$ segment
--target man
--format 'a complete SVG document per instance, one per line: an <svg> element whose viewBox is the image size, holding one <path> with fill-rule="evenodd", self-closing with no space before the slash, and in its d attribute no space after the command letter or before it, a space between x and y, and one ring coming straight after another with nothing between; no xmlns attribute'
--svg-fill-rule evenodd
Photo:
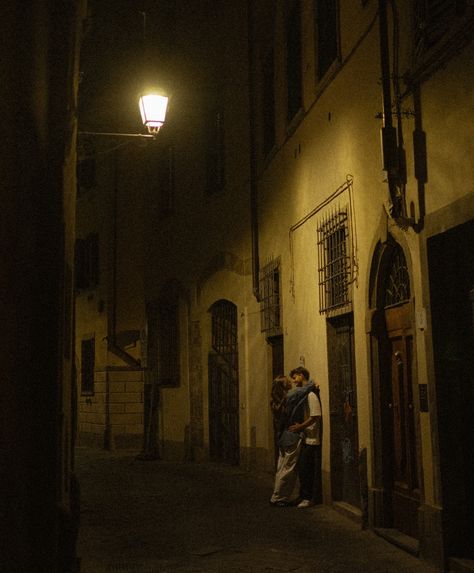
<svg viewBox="0 0 474 573"><path fill-rule="evenodd" d="M302 508L310 507L322 501L321 472L321 443L322 413L319 395L319 387L315 387L315 391L309 393L307 397L305 414L302 422L293 424L289 427L290 431L298 433L303 432L303 439L298 464L298 472L300 484L300 501L297 507ZM290 377L297 387L302 387L310 384L310 373L305 367L297 367L290 372Z"/></svg>
<svg viewBox="0 0 474 573"><path fill-rule="evenodd" d="M290 390L291 384L289 378L279 377L274 382L274 387L278 384L282 384L282 390L277 393L285 392L283 399L279 402L280 406L278 410L278 424L276 429L278 456L275 477L274 490L270 502L273 506L284 507L295 505L291 498L297 478L297 465L302 443L302 432L294 432L289 430L290 425L303 421L308 394L316 389L312 383L304 387L296 387ZM275 401L272 396L272 403Z"/></svg>

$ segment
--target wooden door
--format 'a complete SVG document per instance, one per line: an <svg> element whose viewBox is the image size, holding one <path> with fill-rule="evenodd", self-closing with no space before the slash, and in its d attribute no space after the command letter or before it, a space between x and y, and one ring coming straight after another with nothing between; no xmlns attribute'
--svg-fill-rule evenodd
<svg viewBox="0 0 474 573"><path fill-rule="evenodd" d="M390 374L387 382L389 386L386 396L388 401L385 405L387 415L389 419L388 430L391 434L387 442L391 464L391 491L393 522L393 527L414 538L418 538L418 508L420 504L420 498L416 443L415 408L413 398L413 381L412 377L413 359L413 338L409 314L409 305L405 304L397 307L386 309L385 314L390 355Z"/></svg>

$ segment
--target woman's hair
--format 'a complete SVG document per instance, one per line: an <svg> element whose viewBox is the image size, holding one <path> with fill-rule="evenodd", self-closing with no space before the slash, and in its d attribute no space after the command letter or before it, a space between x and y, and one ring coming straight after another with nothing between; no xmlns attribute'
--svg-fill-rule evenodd
<svg viewBox="0 0 474 573"><path fill-rule="evenodd" d="M279 376L273 380L272 386L271 397L271 401L272 405L278 406L283 402L286 397L289 381L286 376Z"/></svg>

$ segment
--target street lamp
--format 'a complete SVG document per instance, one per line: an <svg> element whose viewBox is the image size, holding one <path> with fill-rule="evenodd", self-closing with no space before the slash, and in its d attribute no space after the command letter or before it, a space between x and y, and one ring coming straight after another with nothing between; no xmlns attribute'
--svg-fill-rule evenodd
<svg viewBox="0 0 474 573"><path fill-rule="evenodd" d="M149 134L157 134L165 121L168 102L168 97L150 93L140 97L139 106L143 124L148 130Z"/></svg>
<svg viewBox="0 0 474 573"><path fill-rule="evenodd" d="M168 102L168 97L154 93L147 93L146 95L142 95L139 100L139 107L143 123L149 133L147 134L116 133L102 132L79 132L79 135L92 136L134 137L143 138L150 138L154 139L165 122Z"/></svg>

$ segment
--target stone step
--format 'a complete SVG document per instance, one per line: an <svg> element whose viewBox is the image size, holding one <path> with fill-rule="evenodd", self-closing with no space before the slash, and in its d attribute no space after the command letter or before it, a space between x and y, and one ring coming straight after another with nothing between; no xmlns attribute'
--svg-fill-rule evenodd
<svg viewBox="0 0 474 573"><path fill-rule="evenodd" d="M449 573L474 573L474 560L461 558L449 558L448 563L449 570L448 568Z"/></svg>

